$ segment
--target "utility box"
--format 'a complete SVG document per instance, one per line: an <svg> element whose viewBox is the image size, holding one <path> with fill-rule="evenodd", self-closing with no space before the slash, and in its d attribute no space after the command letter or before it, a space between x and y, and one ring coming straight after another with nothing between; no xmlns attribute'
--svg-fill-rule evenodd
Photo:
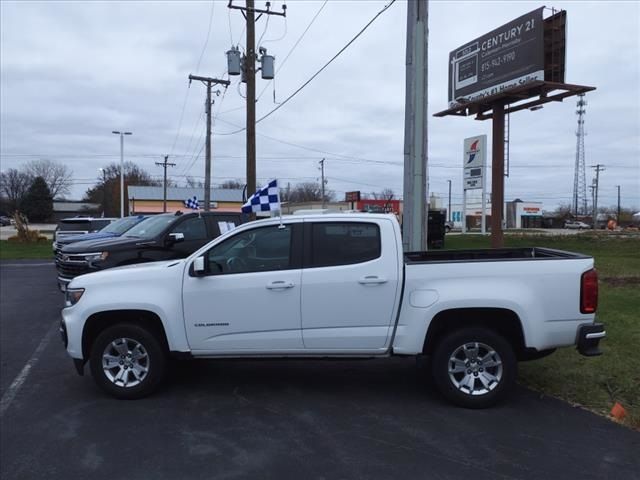
<svg viewBox="0 0 640 480"><path fill-rule="evenodd" d="M444 248L445 230L445 214L441 211L432 210L428 212L427 241L428 247L431 249Z"/></svg>
<svg viewBox="0 0 640 480"><path fill-rule="evenodd" d="M263 54L260 58L261 66L261 71L262 79L269 80L273 79L275 74L274 67L275 56Z"/></svg>
<svg viewBox="0 0 640 480"><path fill-rule="evenodd" d="M226 52L228 65L228 73L230 76L235 75L241 75L241 54L239 49L232 47L231 50Z"/></svg>

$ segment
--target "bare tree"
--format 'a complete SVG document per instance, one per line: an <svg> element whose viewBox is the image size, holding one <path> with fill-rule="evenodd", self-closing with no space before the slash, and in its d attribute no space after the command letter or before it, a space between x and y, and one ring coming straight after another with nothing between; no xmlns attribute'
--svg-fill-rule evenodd
<svg viewBox="0 0 640 480"><path fill-rule="evenodd" d="M190 188L203 188L204 185L202 181L194 179L194 178L189 176L185 178L185 180L186 186Z"/></svg>
<svg viewBox="0 0 640 480"><path fill-rule="evenodd" d="M72 184L72 178L73 172L69 167L61 163L46 159L34 160L26 164L25 171L31 178L42 177L47 185L53 198L70 193L70 187Z"/></svg>
<svg viewBox="0 0 640 480"><path fill-rule="evenodd" d="M371 195L373 199L378 200L384 200L389 201L394 199L395 195L395 194L393 190L389 188L386 188L379 192L372 192Z"/></svg>
<svg viewBox="0 0 640 480"><path fill-rule="evenodd" d="M305 182L296 185L289 189L283 190L281 192L281 200L287 202L297 202L322 201L322 189L319 182ZM325 200L330 201L334 199L334 192L325 189Z"/></svg>
<svg viewBox="0 0 640 480"><path fill-rule="evenodd" d="M236 179L232 180L227 180L223 182L220 186L221 189L244 189L244 184L239 180L234 180Z"/></svg>
<svg viewBox="0 0 640 480"><path fill-rule="evenodd" d="M10 169L0 174L0 194L7 199L10 209L14 211L20 208L20 204L25 196L32 182L29 175L16 169Z"/></svg>

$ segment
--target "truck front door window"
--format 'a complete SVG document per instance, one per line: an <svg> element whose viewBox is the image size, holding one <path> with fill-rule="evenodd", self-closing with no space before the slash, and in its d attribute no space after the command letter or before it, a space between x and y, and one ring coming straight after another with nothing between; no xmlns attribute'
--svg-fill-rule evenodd
<svg viewBox="0 0 640 480"><path fill-rule="evenodd" d="M209 273L215 273L230 274L269 271L284 270L291 268L291 226L286 226L282 229L278 226L270 226L244 231L230 238L210 249L208 253Z"/></svg>

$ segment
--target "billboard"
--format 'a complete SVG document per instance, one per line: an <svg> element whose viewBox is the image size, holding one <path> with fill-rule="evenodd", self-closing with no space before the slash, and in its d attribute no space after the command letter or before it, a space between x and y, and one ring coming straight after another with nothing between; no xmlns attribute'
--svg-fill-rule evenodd
<svg viewBox="0 0 640 480"><path fill-rule="evenodd" d="M473 101L499 93L503 90L537 80L544 81L545 71L544 33L543 8L539 8L508 23L450 52L449 59L449 79L448 98L450 108L460 103Z"/></svg>
<svg viewBox="0 0 640 480"><path fill-rule="evenodd" d="M484 178L486 167L487 135L480 135L464 139L463 160L463 165L464 175L463 180L464 184L463 186L464 190L479 189L483 188Z"/></svg>

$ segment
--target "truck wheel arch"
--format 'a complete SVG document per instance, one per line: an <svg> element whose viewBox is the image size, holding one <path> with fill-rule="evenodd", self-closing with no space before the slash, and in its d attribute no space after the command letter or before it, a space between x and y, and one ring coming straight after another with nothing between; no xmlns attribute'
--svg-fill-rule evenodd
<svg viewBox="0 0 640 480"><path fill-rule="evenodd" d="M91 315L85 323L82 336L82 347L83 359L85 362L90 358L92 345L100 333L109 327L121 323L125 323L134 324L146 329L151 333L155 335L164 347L166 351L169 351L166 333L160 317L156 313L145 310L109 310Z"/></svg>
<svg viewBox="0 0 640 480"><path fill-rule="evenodd" d="M519 316L511 310L503 308L460 308L445 310L437 313L432 319L428 328L423 347L423 353L428 355L432 354L440 338L454 330L470 327L481 327L489 329L501 335L511 344L516 356L520 357L525 351L524 333Z"/></svg>

